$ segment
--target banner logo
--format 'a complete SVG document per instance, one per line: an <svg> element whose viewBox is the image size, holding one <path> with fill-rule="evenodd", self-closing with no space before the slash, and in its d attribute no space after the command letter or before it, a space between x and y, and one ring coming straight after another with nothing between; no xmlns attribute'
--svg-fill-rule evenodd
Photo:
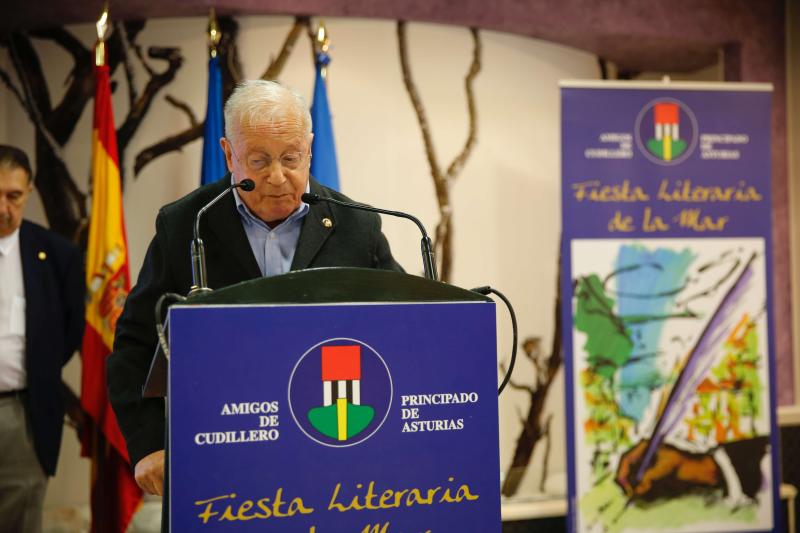
<svg viewBox="0 0 800 533"><path fill-rule="evenodd" d="M373 348L355 339L339 338L324 341L309 349L300 359L293 370L289 382L289 409L296 423L306 436L322 445L337 447L351 446L367 440L380 428L388 415L392 397L392 385L391 376L384 360Z"/></svg>
<svg viewBox="0 0 800 533"><path fill-rule="evenodd" d="M641 152L650 160L661 165L673 165L678 164L686 160L696 147L698 139L698 130L697 121L691 110L683 103L677 100L669 98L660 98L649 103L641 110L636 120L635 130L636 142Z"/></svg>

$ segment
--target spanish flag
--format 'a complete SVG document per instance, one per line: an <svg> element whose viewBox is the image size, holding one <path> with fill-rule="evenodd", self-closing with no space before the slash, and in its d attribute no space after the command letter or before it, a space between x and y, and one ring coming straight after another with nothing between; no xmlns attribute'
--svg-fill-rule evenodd
<svg viewBox="0 0 800 533"><path fill-rule="evenodd" d="M92 201L86 261L87 302L86 309L86 326L82 350L82 372L81 405L91 419L83 438L83 454L92 458L91 494L92 532L124 533L142 500L142 493L135 481L130 465L126 445L107 397L106 375L106 361L112 349L116 322L121 313L130 288L128 260L116 134L113 117L108 67L105 63L103 50L99 50L95 75L96 80L92 148Z"/></svg>

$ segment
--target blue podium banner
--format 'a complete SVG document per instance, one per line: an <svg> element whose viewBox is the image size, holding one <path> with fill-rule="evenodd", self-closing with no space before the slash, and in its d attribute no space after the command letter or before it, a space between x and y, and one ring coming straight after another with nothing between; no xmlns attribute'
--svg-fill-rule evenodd
<svg viewBox="0 0 800 533"><path fill-rule="evenodd" d="M175 306L170 311L169 421L170 517L172 531L261 531L386 533L399 532L500 531L499 454L496 379L495 305L478 303L299 305L289 306Z"/></svg>
<svg viewBox="0 0 800 533"><path fill-rule="evenodd" d="M562 306L567 394L570 530L582 532L669 532L779 531L778 465L772 320L770 153L771 87L761 84L567 83L562 84Z"/></svg>

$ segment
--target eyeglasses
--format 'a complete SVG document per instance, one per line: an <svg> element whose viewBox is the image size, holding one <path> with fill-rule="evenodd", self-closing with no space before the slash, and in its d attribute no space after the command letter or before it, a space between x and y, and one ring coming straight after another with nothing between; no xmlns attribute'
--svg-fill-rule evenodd
<svg viewBox="0 0 800 533"><path fill-rule="evenodd" d="M257 152L247 155L245 161L240 159L233 147L233 143L229 141L229 145L233 154L237 161L249 171L254 173L258 173L272 167L273 159L270 155ZM306 158L306 154L297 150L296 152L288 152L281 155L278 160L282 168L288 170L296 170L300 168Z"/></svg>

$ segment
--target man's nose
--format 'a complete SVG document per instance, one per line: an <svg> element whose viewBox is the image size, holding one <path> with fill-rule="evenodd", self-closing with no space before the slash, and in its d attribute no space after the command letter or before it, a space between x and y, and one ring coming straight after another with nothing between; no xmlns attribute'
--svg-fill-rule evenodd
<svg viewBox="0 0 800 533"><path fill-rule="evenodd" d="M5 216L10 215L10 208L11 204L9 200L8 200L4 194L0 194L0 215Z"/></svg>
<svg viewBox="0 0 800 533"><path fill-rule="evenodd" d="M281 163L279 159L274 159L271 163L268 169L269 173L266 179L269 184L273 185L280 185L286 181L286 177Z"/></svg>

